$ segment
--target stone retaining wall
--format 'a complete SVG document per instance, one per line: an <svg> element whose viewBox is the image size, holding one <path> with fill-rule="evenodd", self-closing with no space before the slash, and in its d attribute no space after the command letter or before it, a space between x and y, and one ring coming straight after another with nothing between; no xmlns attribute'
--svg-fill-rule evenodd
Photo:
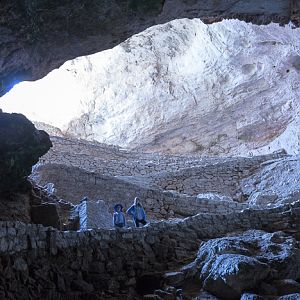
<svg viewBox="0 0 300 300"><path fill-rule="evenodd" d="M54 164L38 165L34 172L34 179L40 186L50 182L54 183L57 192L57 196L76 204L85 196L94 200L104 200L107 204L112 212L115 203L122 203L124 207L128 207L136 196L141 198L150 217L159 219L177 216L189 216L201 212L224 213L243 209L246 206L242 204L237 205L229 201L198 201L195 196L200 193L214 192L229 196L238 201L242 201L242 188L240 184L241 180L259 167L261 163L268 159L277 157L281 154L275 154L271 155L251 158L241 158L229 159L222 162L210 163L198 167L183 169L177 172L163 172L144 175L114 177L86 171L78 167ZM170 190L176 190L172 193Z"/></svg>
<svg viewBox="0 0 300 300"><path fill-rule="evenodd" d="M220 163L207 166L202 166L183 170L173 173L167 172L163 174L159 174L155 177L153 177L151 183L153 186L157 186L165 190L174 190L180 193L191 195L195 195L209 192L214 193L218 193L229 196L238 201L241 200L241 192L240 181L244 174L249 174L249 169L253 171L254 165L252 164L247 165L247 168L242 168L238 165L236 165L232 162L227 163Z"/></svg>
<svg viewBox="0 0 300 300"><path fill-rule="evenodd" d="M57 191L57 196L76 204L78 204L85 195L90 199L96 200L100 199L104 200L112 213L114 204L118 203L122 203L125 208L130 206L136 196L140 197L147 212L150 218L159 219L163 218L189 216L196 214L200 212L227 213L234 211L238 211L246 207L246 204L238 203L231 201L227 201L201 200L194 196L182 195L176 192L164 191L158 188L150 188L141 181L135 183L130 182L127 178L104 176L88 172L78 168L52 164L40 167L39 172L41 179L37 182L42 185L48 182L53 182Z"/></svg>
<svg viewBox="0 0 300 300"><path fill-rule="evenodd" d="M216 157L187 156L165 155L157 153L143 153L122 149L116 146L108 145L95 142L91 142L72 139L68 139L56 137L50 137L54 147L47 152L39 161L43 164L59 164L77 167L102 175L117 176L125 176L144 175L166 171L173 172L188 168L211 165L217 163L228 162L234 165L240 165L243 169L254 165L258 165L264 161L281 157L285 154L277 153L250 158L236 157L238 158Z"/></svg>
<svg viewBox="0 0 300 300"><path fill-rule="evenodd" d="M0 286L0 299L80 299L105 299L102 291L112 291L115 295L119 293L129 295L131 286L134 289L144 275L155 274L176 268L187 261L192 261L197 251L201 240L218 237L230 232L251 229L260 229L268 231L289 230L300 230L300 201L294 204L263 210L253 210L247 209L241 212L228 214L200 214L175 222L161 221L142 228L132 228L125 230L92 230L77 232L63 232L50 228L18 222L0 222L0 257L1 261Z"/></svg>
<svg viewBox="0 0 300 300"><path fill-rule="evenodd" d="M243 201L242 196L241 180L247 176L254 173L260 166L264 162L268 160L277 158L278 154L263 156L258 156L251 158L234 158L222 161L209 163L191 168L183 169L177 172L165 172L157 174L149 180L150 184L157 186L165 190L174 190L178 192L193 195L210 192L213 193L220 193L220 194L232 197L235 201Z"/></svg>

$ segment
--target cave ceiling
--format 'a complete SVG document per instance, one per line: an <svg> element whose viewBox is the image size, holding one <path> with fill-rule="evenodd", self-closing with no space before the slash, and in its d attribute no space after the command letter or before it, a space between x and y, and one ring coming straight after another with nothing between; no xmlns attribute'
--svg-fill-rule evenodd
<svg viewBox="0 0 300 300"><path fill-rule="evenodd" d="M130 0L68 0L64 1L54 0L0 0L0 7L0 97L9 91L16 83L26 80L35 80L39 79L68 60L81 56L90 54L111 48L133 35L151 26L180 18L199 18L206 23L211 23L219 21L225 18L235 18L257 24L267 24L271 22L286 24L292 21L297 27L300 22L300 0L270 0L266 1L256 0Z"/></svg>

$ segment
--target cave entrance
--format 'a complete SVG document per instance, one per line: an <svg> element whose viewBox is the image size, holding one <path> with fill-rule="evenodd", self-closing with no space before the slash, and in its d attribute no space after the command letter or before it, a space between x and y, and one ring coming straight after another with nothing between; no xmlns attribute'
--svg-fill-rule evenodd
<svg viewBox="0 0 300 300"><path fill-rule="evenodd" d="M39 81L20 83L8 94L1 99L0 106L4 112L20 112L36 123L39 129L44 129L52 135L62 135L119 146L128 149L135 149L173 154L197 154L210 156L253 155L268 153L278 150L284 145L289 153L298 153L298 140L290 139L297 126L288 124L300 122L294 118L300 110L297 99L299 94L299 67L300 29L293 29L288 25L283 27L276 24L260 26L249 24L236 20L223 20L222 22L206 25L199 19L178 19L168 23L151 27L140 33L133 36L112 49L68 61ZM276 144L271 142L277 138Z"/></svg>

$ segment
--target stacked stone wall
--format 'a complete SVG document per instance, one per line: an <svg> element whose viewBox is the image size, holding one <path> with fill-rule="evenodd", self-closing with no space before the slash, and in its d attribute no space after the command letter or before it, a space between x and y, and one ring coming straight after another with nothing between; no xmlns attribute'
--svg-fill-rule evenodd
<svg viewBox="0 0 300 300"><path fill-rule="evenodd" d="M115 146L72 139L68 139L56 137L52 137L53 148L39 161L43 164L60 164L70 166L78 167L88 171L97 173L102 175L117 176L127 176L144 175L166 171L171 172L175 172L184 169L202 166L204 167L219 163L228 162L234 165L239 165L244 168L256 166L265 161L282 157L284 153L277 153L249 158L240 157L234 158L227 158L191 156L164 155L157 153L142 153L133 151L125 150Z"/></svg>
<svg viewBox="0 0 300 300"><path fill-rule="evenodd" d="M293 204L265 210L246 210L229 214L200 214L175 222L162 221L142 228L132 228L125 230L92 230L77 232L63 232L50 228L18 222L0 222L0 256L1 260L0 287L0 299L72 299L91 299L92 294L100 296L103 291L112 291L116 294L120 293L127 294L130 287L135 288L137 283L143 275L162 273L193 260L199 246L200 241L221 236L227 233L252 229L260 229L273 232L280 230L296 232L300 230L300 201Z"/></svg>
<svg viewBox="0 0 300 300"><path fill-rule="evenodd" d="M195 196L182 195L176 192L164 191L161 189L134 184L129 181L125 181L120 178L105 176L88 172L78 168L52 164L45 167L44 171L42 166L39 171L42 180L38 183L43 184L50 182L54 182L58 196L77 205L85 195L90 199L96 200L100 199L104 200L112 213L114 204L118 203L122 203L125 208L130 206L136 196L140 197L147 212L150 218L159 219L173 217L190 216L200 212L227 213L240 210L246 207L246 204L238 203L231 201L224 201L199 199ZM45 170L46 176L44 174Z"/></svg>
<svg viewBox="0 0 300 300"><path fill-rule="evenodd" d="M97 200L104 200L112 210L115 203L122 203L124 207L128 207L136 196L140 197L151 217L160 218L164 218L180 216L189 216L201 212L208 212L223 213L243 209L243 204L235 204L230 201L198 201L196 194L211 192L229 196L238 201L243 200L241 196L242 195L241 180L259 167L261 163L271 158L275 158L279 155L275 154L274 155L251 158L240 158L181 170L177 172L168 172L152 173L147 175L125 176L114 177L87 171L77 167L55 164L39 165L35 172L35 179L40 185L44 185L49 182L54 183L58 196L77 205L83 197L87 195L90 199Z"/></svg>
<svg viewBox="0 0 300 300"><path fill-rule="evenodd" d="M242 193L240 182L242 178L249 174L258 168L260 161L256 160L245 159L243 160L235 160L228 162L222 162L214 164L186 169L174 173L166 172L163 174L159 174L153 178L151 183L165 190L174 190L180 193L191 195L195 195L208 192L217 193L231 197L235 200L240 200Z"/></svg>
<svg viewBox="0 0 300 300"><path fill-rule="evenodd" d="M106 203L111 214L116 203L120 203L126 208L130 206L136 196L141 198L149 219L164 219L190 216L200 213L229 213L244 209L247 205L243 203L242 179L250 175L259 169L262 164L283 157L285 153L276 153L248 158L243 157L229 158L205 158L197 156L171 156L154 153L144 153L132 152L115 147L102 144L70 139L53 138L54 146L35 168L32 176L39 185L44 185L50 182L54 184L57 196L76 204L85 196L92 200L102 200ZM235 201L226 201L207 199L198 199L197 195L203 193L215 193L227 196ZM97 218L96 214L89 216L93 219Z"/></svg>
<svg viewBox="0 0 300 300"><path fill-rule="evenodd" d="M112 216L109 212L107 206L105 202L101 200L95 201L86 200L79 203L81 204L77 206L76 212L78 213L79 217L79 223L80 229L99 228L113 228Z"/></svg>

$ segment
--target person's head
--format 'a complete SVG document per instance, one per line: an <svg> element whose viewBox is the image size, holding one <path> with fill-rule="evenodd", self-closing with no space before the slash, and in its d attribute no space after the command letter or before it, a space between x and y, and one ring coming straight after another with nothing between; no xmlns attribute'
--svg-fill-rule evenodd
<svg viewBox="0 0 300 300"><path fill-rule="evenodd" d="M86 196L80 200L80 204L81 203L85 201L88 201L88 197Z"/></svg>
<svg viewBox="0 0 300 300"><path fill-rule="evenodd" d="M140 198L136 197L134 199L134 203L135 205L140 204Z"/></svg>
<svg viewBox="0 0 300 300"><path fill-rule="evenodd" d="M114 206L114 210L117 212L118 212L122 211L122 207L123 208L121 204L117 204Z"/></svg>

